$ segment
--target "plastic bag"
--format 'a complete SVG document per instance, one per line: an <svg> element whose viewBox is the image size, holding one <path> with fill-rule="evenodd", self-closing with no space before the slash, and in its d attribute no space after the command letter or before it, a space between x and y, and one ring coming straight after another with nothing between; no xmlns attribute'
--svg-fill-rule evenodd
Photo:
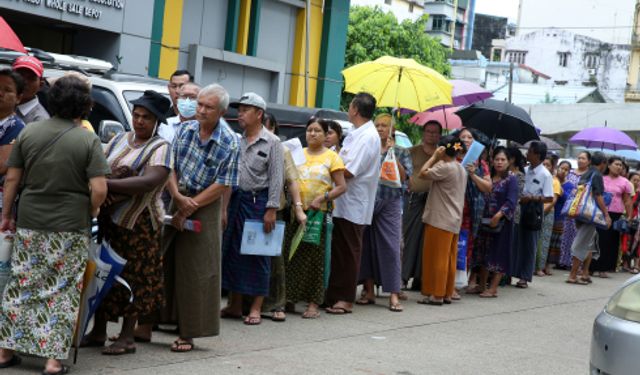
<svg viewBox="0 0 640 375"><path fill-rule="evenodd" d="M4 232L6 233L0 233L0 296L1 296L8 281L11 269L11 257L13 241L13 233Z"/></svg>
<svg viewBox="0 0 640 375"><path fill-rule="evenodd" d="M381 166L380 183L386 186L396 188L400 188L402 185L399 171L396 160L395 155L393 148L389 148L387 152L384 160Z"/></svg>
<svg viewBox="0 0 640 375"><path fill-rule="evenodd" d="M324 219L324 211L309 211L307 214L307 220L306 227L302 241L308 243L316 245L320 245L321 241L323 223Z"/></svg>

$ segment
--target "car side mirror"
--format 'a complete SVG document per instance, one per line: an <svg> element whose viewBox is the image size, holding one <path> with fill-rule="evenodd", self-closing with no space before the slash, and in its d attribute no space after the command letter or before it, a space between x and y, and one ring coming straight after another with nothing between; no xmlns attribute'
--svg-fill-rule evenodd
<svg viewBox="0 0 640 375"><path fill-rule="evenodd" d="M125 128L120 122L111 120L102 120L99 125L99 137L102 143L107 143L115 136L120 133L125 132Z"/></svg>

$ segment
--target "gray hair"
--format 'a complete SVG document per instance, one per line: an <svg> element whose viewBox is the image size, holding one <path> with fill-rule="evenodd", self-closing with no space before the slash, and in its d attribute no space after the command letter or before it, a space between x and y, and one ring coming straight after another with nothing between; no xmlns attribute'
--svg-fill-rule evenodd
<svg viewBox="0 0 640 375"><path fill-rule="evenodd" d="M215 84L210 84L201 89L198 95L198 98L211 95L216 96L219 100L219 106L221 110L226 110L228 107L230 99L229 94L223 86L213 83Z"/></svg>

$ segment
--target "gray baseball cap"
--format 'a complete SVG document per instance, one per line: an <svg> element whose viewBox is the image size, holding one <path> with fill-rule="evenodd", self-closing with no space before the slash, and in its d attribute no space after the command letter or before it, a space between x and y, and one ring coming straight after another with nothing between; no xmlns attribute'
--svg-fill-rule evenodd
<svg viewBox="0 0 640 375"><path fill-rule="evenodd" d="M229 104L230 108L237 108L241 105L247 105L251 106L256 107L266 112L267 106L265 100L257 94L252 92L248 92L243 94L240 99L236 101Z"/></svg>

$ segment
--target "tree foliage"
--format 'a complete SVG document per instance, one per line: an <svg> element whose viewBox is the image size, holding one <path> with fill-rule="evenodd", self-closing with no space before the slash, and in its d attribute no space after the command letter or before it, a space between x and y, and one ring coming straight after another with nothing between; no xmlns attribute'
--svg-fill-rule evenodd
<svg viewBox="0 0 640 375"><path fill-rule="evenodd" d="M355 6L350 9L345 58L345 68L359 63L376 59L383 56L391 56L405 58L410 58L445 75L450 75L450 66L448 62L449 50L440 44L438 40L425 33L428 16L424 15L416 21L406 20L399 23L395 16L390 12L386 13L378 7L360 6ZM407 132L414 142L422 135L411 128L416 125L406 123L406 118L402 117L397 123L399 130ZM347 110L352 96L351 94L343 92L341 104L343 110Z"/></svg>

